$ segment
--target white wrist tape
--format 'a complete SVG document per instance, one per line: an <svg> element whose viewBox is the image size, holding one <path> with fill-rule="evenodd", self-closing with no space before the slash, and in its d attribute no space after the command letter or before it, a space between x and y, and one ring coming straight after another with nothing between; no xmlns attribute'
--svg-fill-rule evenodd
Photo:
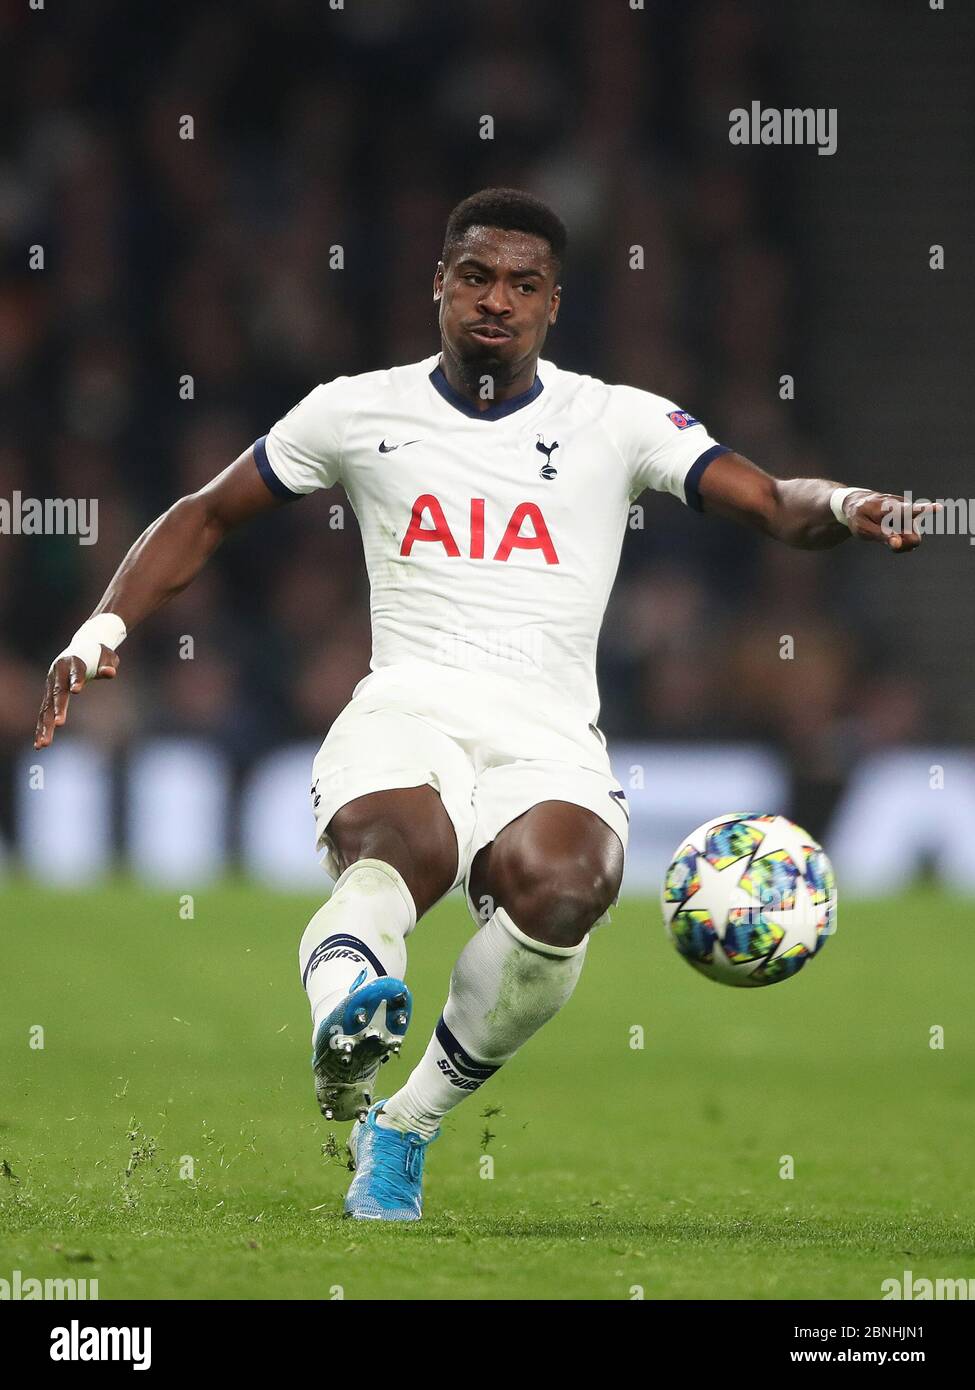
<svg viewBox="0 0 975 1390"><path fill-rule="evenodd" d="M860 487L835 488L830 495L830 505L832 513L837 521L848 528L850 527L850 521L843 508L844 500L853 493L866 492L871 490Z"/></svg>
<svg viewBox="0 0 975 1390"><path fill-rule="evenodd" d="M101 613L88 620L78 629L67 646L55 657L55 661L68 657L76 657L85 663L86 679L91 679L96 675L103 645L114 651L121 645L127 634L125 623L118 615L111 613Z"/></svg>

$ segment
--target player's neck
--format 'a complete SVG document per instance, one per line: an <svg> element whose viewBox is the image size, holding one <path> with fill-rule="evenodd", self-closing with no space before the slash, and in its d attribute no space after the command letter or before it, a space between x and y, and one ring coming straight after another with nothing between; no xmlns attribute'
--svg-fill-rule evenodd
<svg viewBox="0 0 975 1390"><path fill-rule="evenodd" d="M449 386L466 399L478 410L485 411L502 402L513 399L530 391L536 379L537 357L519 367L515 374L508 378L499 367L494 370L482 363L464 362L452 354L444 345L441 352L440 365ZM485 380L490 379L491 393L485 396Z"/></svg>

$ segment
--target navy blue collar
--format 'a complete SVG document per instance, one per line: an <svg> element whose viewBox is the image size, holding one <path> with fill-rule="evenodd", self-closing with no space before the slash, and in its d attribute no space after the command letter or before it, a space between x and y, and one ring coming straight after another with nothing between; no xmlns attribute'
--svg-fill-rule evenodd
<svg viewBox="0 0 975 1390"><path fill-rule="evenodd" d="M545 387L537 374L531 387L525 392L517 396L497 403L484 410L480 410L465 396L453 388L447 380L439 361L428 378L441 396L452 406L470 418L488 421L500 419L528 405L535 400Z"/></svg>

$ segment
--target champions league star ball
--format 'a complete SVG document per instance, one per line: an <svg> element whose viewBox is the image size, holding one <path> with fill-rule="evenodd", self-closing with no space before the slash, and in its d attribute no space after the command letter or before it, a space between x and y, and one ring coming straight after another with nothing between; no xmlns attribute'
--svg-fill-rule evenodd
<svg viewBox="0 0 975 1390"><path fill-rule="evenodd" d="M678 952L696 969L716 981L735 986L753 987L777 983L797 973L836 929L836 893L833 869L820 844L784 816L731 814L711 820L694 831L674 854L661 892L665 927Z"/></svg>

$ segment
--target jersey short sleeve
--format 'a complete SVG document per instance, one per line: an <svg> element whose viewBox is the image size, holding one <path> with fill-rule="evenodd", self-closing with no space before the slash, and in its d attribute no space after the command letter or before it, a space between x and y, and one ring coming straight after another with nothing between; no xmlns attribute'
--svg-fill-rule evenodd
<svg viewBox="0 0 975 1390"><path fill-rule="evenodd" d="M631 499L647 488L671 493L692 508L702 510L698 484L701 476L712 459L729 450L718 443L699 420L667 399L639 389L625 386L610 387L612 398L608 415L617 445L629 472Z"/></svg>
<svg viewBox="0 0 975 1390"><path fill-rule="evenodd" d="M272 427L268 434L255 442L254 451L259 471L271 491L280 496L291 497L334 486L341 478L341 447L350 407L347 385L349 378L342 377L317 386Z"/></svg>

